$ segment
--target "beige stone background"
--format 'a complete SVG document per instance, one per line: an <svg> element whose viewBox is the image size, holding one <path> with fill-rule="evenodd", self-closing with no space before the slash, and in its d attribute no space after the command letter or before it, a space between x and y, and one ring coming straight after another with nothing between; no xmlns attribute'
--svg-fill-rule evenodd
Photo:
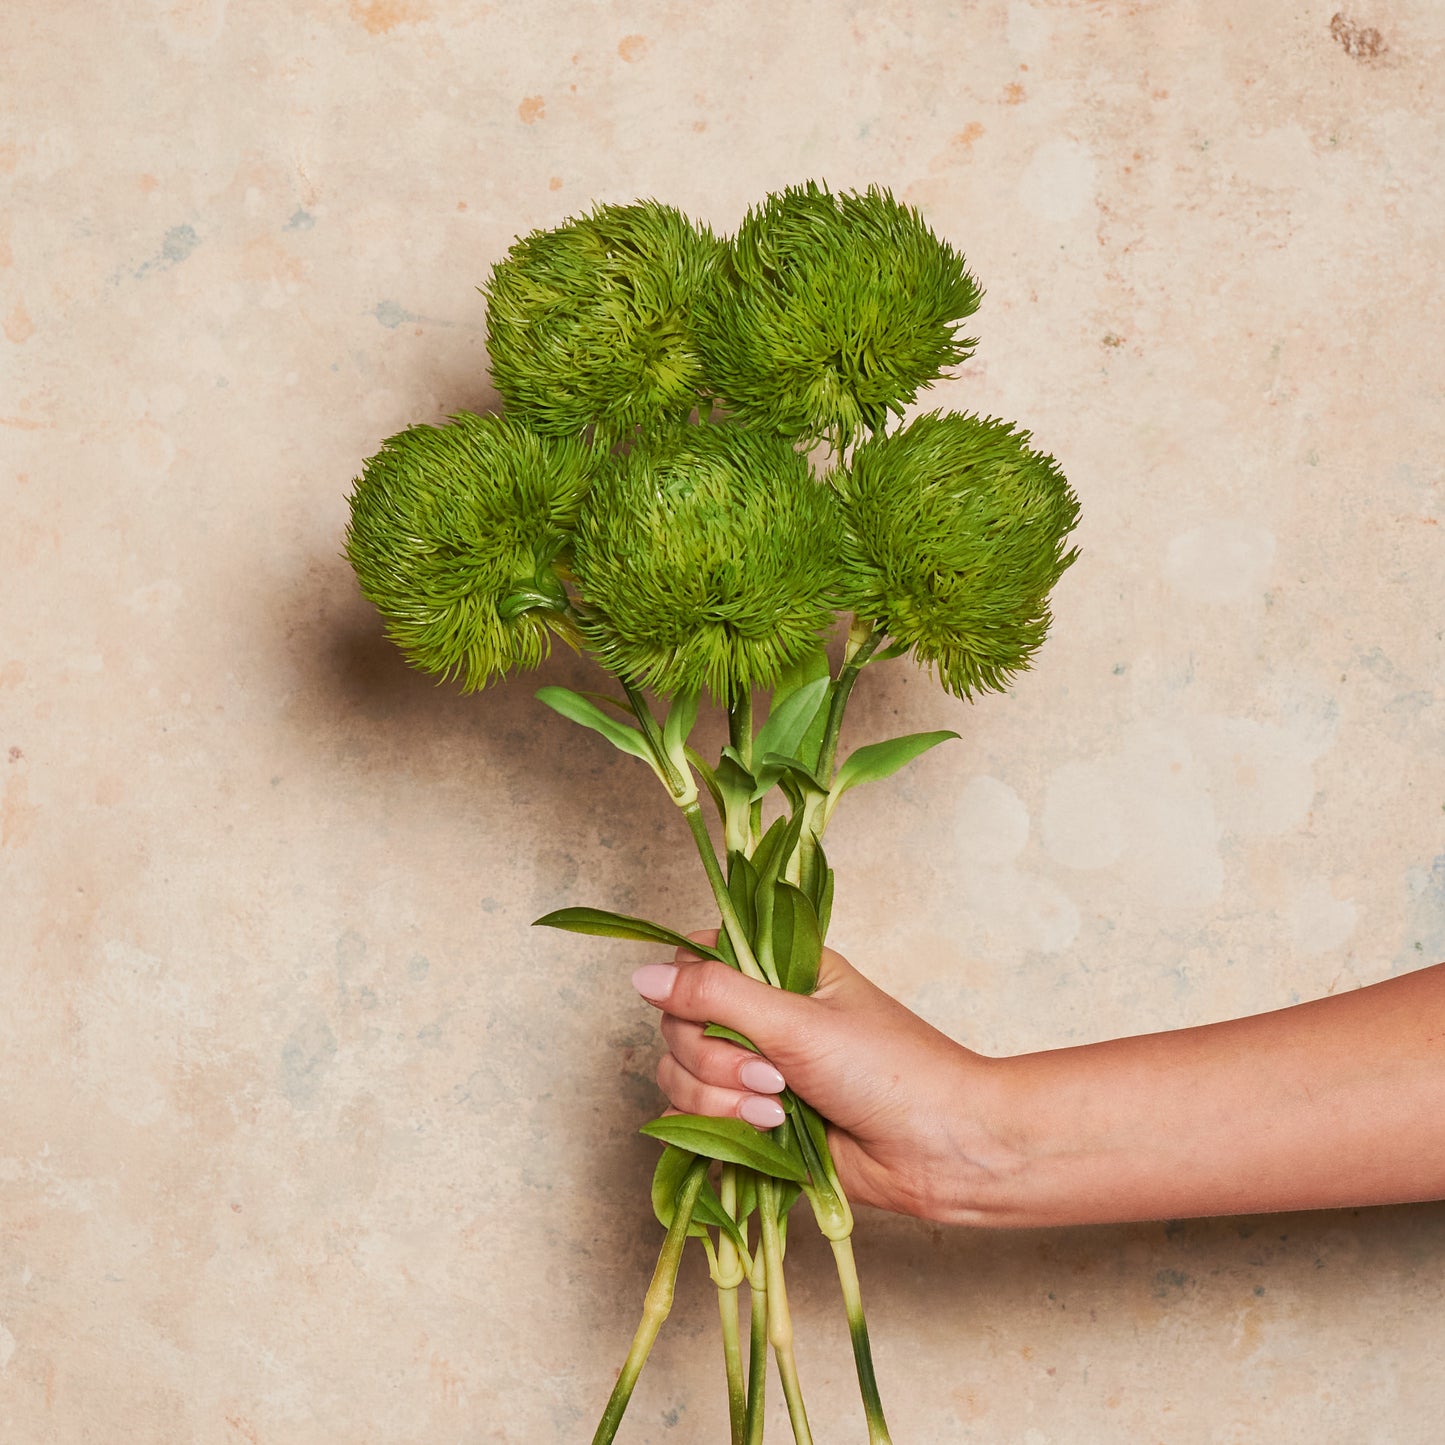
<svg viewBox="0 0 1445 1445"><path fill-rule="evenodd" d="M532 917L584 901L699 925L710 910L677 820L637 767L541 709L532 676L467 700L402 665L338 557L349 481L383 436L491 401L479 284L515 235L605 201L656 194L727 231L767 189L807 178L889 185L965 251L987 287L976 360L933 401L1023 419L1061 460L1083 499L1082 559L1057 590L1054 637L1012 695L963 708L901 661L868 676L851 734L955 725L965 736L839 814L837 944L924 1015L980 1049L1005 1052L1226 1017L1358 985L1445 957L1445 756L1441 756L1443 12L1434 0L1000 3L466 4L458 0L13 0L0 11L0 607L0 1439L7 1445L433 1445L586 1440L624 1351L659 1234L646 1208L655 1024L626 983L643 950L530 931ZM1051 1445L1438 1442L1445 1413L1445 1205L993 1235L866 1215L858 1247L896 1440ZM635 1443L724 1439L714 1303L697 1259L622 1433ZM864 1439L827 1255L801 1226L791 1255L804 1382L825 1445ZM581 684L586 669L562 656L545 676Z"/></svg>

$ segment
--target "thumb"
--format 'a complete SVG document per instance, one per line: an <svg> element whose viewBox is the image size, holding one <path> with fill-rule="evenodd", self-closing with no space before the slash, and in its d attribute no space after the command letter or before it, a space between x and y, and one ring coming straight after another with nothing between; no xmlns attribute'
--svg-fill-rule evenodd
<svg viewBox="0 0 1445 1445"><path fill-rule="evenodd" d="M669 1015L696 1023L717 1023L744 1035L796 1085L803 1085L802 1074L812 1074L821 1058L834 1053L835 1036L846 1025L834 1003L840 993L849 994L862 979L840 954L825 948L815 994L808 996L792 993L751 978L726 965L679 950L674 965L646 965L633 976L639 992Z"/></svg>

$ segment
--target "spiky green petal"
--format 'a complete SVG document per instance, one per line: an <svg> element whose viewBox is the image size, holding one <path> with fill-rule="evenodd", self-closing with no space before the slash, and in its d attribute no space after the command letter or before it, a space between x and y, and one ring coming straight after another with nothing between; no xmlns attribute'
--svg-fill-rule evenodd
<svg viewBox="0 0 1445 1445"><path fill-rule="evenodd" d="M890 411L899 414L923 387L970 354L976 341L959 336L959 322L976 312L982 293L960 254L935 236L914 209L901 204L886 190L834 194L812 182L771 195L748 215L727 249L727 264L703 293L696 328L707 382L742 420L808 443L826 439L843 448L860 432L880 429Z"/></svg>
<svg viewBox="0 0 1445 1445"><path fill-rule="evenodd" d="M590 485L597 457L579 442L539 437L509 418L459 413L446 427L416 425L387 440L354 484L345 549L365 595L382 613L389 634L415 666L445 677L459 677L468 692L511 670L535 668L549 652L551 635L572 632L559 574L580 504Z"/></svg>
<svg viewBox="0 0 1445 1445"><path fill-rule="evenodd" d="M726 700L751 687L767 687L812 645L834 617L838 579L839 516L833 494L813 479L806 460L780 439L733 426L684 426L646 439L625 456L611 458L579 522L574 564L584 637L611 671L666 695L703 689Z"/></svg>
<svg viewBox="0 0 1445 1445"><path fill-rule="evenodd" d="M942 686L960 697L1004 688L1012 674L1027 668L1050 623L1047 594L1077 554L1063 545L1079 516L1077 499L1052 458L1029 449L1030 435L1000 421L956 414L929 414L895 434L859 445L848 468L834 476L845 518L844 565L846 605L876 623L923 664L935 667Z"/></svg>
<svg viewBox="0 0 1445 1445"><path fill-rule="evenodd" d="M492 378L509 411L541 433L576 437L591 425L599 442L610 444L668 419L684 419L698 402L701 374L690 329L697 291L720 257L720 242L673 207L645 199L629 205L602 205L558 228L534 232L518 241L494 268L486 288Z"/></svg>

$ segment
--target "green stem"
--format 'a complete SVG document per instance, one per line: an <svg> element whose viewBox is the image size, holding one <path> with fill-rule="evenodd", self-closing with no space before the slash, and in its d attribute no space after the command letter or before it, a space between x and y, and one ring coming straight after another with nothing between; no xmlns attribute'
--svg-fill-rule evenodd
<svg viewBox="0 0 1445 1445"><path fill-rule="evenodd" d="M744 1445L746 1403L739 1328L738 1289L744 1276L743 1266L736 1243L724 1229L718 1239L718 1298L727 1382L730 1432L730 1445ZM726 1162L722 1167L719 1185L719 1201L729 1217L737 1219L737 1166Z"/></svg>
<svg viewBox="0 0 1445 1445"><path fill-rule="evenodd" d="M828 716L819 756L818 778L826 784L831 783L841 723L853 687L862 668L883 641L884 633L855 617L850 627L843 665L832 687Z"/></svg>
<svg viewBox="0 0 1445 1445"><path fill-rule="evenodd" d="M664 1321L670 1312L674 1296L675 1282L697 1199L711 1161L699 1157L688 1170L678 1194L674 1216L668 1230L644 1300L643 1313L625 1361L593 1438L592 1445L609 1445L613 1441L637 1380Z"/></svg>
<svg viewBox="0 0 1445 1445"><path fill-rule="evenodd" d="M765 1421L768 1337L767 1333L768 1301L764 1252L761 1247L755 1251L749 1276L750 1296L750 1331L745 1440L746 1445L761 1445Z"/></svg>
<svg viewBox="0 0 1445 1445"><path fill-rule="evenodd" d="M867 1420L870 1445L892 1445L879 1396L851 1238L831 1239L837 1271L844 1297L859 1386Z"/></svg>
<svg viewBox="0 0 1445 1445"><path fill-rule="evenodd" d="M693 836L710 883L721 918L742 972L759 981L767 981L736 912L699 804L695 801L682 810Z"/></svg>
<svg viewBox="0 0 1445 1445"><path fill-rule="evenodd" d="M778 1220L778 1203L775 1181L769 1176L760 1174L758 1178L760 1220L767 1281L767 1312L768 1336L778 1367L796 1445L812 1445L812 1438L799 1385L793 1348L793 1332L783 1272L783 1255Z"/></svg>
<svg viewBox="0 0 1445 1445"><path fill-rule="evenodd" d="M679 774L676 766L667 751L662 733L652 712L640 690L626 679L619 676L618 680L624 690L657 762L663 771L668 788L675 798L687 793L688 784Z"/></svg>

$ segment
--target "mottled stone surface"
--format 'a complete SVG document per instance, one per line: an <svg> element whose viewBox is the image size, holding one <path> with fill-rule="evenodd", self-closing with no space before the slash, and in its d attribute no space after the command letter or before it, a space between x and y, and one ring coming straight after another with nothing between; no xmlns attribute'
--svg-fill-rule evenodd
<svg viewBox="0 0 1445 1445"><path fill-rule="evenodd" d="M466 700L404 668L338 557L347 486L362 457L401 425L491 403L478 284L514 235L605 200L658 195L727 231L766 189L808 177L889 184L965 250L987 287L977 357L936 402L1023 419L1062 461L1084 501L1083 558L1058 589L1054 639L1013 694L964 709L900 662L867 679L852 734L956 725L965 737L840 812L838 944L930 1019L981 1049L1009 1051L1229 1016L1353 986L1445 957L1445 756L1442 752L1442 72L1445 14L1432 0L1190 4L465 4L458 0L148 0L107 7L17 0L0 12L0 1098L0 1439L20 1445L541 1445L586 1439L624 1349L658 1235L644 1203L653 1148L632 1131L655 1107L653 1017L625 984L637 950L529 931L539 912L580 900L702 923L708 903L676 820L634 765L541 712L529 678ZM1027 1445L1423 1445L1441 1438L1445 1205L995 1236L867 1216L858 1246L897 1440ZM714 1307L697 1259L623 1433L639 1445L724 1439ZM799 1227L792 1251L803 1376L825 1445L864 1438L825 1252ZM547 677L582 684L586 669L562 656Z"/></svg>

